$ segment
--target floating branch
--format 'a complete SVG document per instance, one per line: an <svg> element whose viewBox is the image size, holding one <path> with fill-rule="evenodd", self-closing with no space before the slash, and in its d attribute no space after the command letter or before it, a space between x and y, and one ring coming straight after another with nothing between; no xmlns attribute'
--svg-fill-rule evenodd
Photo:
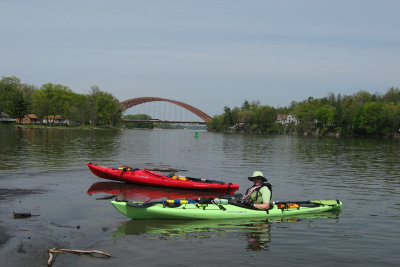
<svg viewBox="0 0 400 267"><path fill-rule="evenodd" d="M63 249L51 248L53 249L49 249L49 253L48 266L51 266L53 263L55 259L55 256L53 256L53 253L66 253L83 254L90 255L95 254L99 254L103 255L107 257L111 257L113 256L109 254L98 250L81 250L67 249Z"/></svg>

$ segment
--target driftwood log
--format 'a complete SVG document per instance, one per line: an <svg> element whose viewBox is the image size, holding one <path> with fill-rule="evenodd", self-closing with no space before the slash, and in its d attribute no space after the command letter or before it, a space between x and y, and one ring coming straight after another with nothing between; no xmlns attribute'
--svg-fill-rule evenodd
<svg viewBox="0 0 400 267"><path fill-rule="evenodd" d="M54 257L53 253L65 253L84 254L91 255L95 254L99 254L103 255L107 257L111 257L113 256L109 254L98 250L81 250L67 249L63 249L51 248L53 249L49 249L49 253L48 266L51 266L53 263L55 259L55 255Z"/></svg>
<svg viewBox="0 0 400 267"><path fill-rule="evenodd" d="M41 216L39 215L33 215L30 213L17 213L13 212L13 218L15 219L28 218L34 216Z"/></svg>

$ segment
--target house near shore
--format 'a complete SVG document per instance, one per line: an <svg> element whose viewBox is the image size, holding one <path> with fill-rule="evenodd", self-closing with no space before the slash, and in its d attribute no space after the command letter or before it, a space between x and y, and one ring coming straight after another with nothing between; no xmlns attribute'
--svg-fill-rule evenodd
<svg viewBox="0 0 400 267"><path fill-rule="evenodd" d="M23 119L18 118L15 120L19 123L24 124L40 124L40 121L38 117L34 114L28 114L26 115L22 118Z"/></svg>
<svg viewBox="0 0 400 267"><path fill-rule="evenodd" d="M292 124L296 125L298 124L298 120L293 115L289 114L277 114L277 123L279 123L283 125L287 125Z"/></svg>
<svg viewBox="0 0 400 267"><path fill-rule="evenodd" d="M61 125L70 125L70 121L67 119L66 119L60 115L48 115L43 117L43 124Z"/></svg>
<svg viewBox="0 0 400 267"><path fill-rule="evenodd" d="M76 122L72 122L69 120L60 115L48 115L44 116L41 121L35 114L27 114L22 119L16 119L17 122L23 124L32 124L53 125L61 125L66 126L73 125L77 125L77 123Z"/></svg>
<svg viewBox="0 0 400 267"><path fill-rule="evenodd" d="M16 119L10 117L7 113L3 112L1 112L0 115L0 122L7 123L11 123L16 122Z"/></svg>

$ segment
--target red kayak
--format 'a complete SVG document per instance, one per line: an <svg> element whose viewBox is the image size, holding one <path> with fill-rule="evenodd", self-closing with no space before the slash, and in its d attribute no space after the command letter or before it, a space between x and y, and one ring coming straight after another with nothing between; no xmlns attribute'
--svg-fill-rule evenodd
<svg viewBox="0 0 400 267"><path fill-rule="evenodd" d="M117 182L96 182L87 190L87 194L91 195L101 193L116 195L118 199L122 200L136 201L141 202L145 202L163 199L197 199L201 197L212 198L221 197L225 195L224 193L215 192L211 192L188 190L180 190L176 189L147 186L132 184Z"/></svg>
<svg viewBox="0 0 400 267"><path fill-rule="evenodd" d="M226 194L232 194L239 189L239 185L230 183L226 183L218 181L195 178L178 176L167 176L151 171L144 169L134 169L127 167L115 169L102 166L90 163L87 163L88 166L92 173L101 178L131 183L155 186L182 189L196 190L218 192Z"/></svg>

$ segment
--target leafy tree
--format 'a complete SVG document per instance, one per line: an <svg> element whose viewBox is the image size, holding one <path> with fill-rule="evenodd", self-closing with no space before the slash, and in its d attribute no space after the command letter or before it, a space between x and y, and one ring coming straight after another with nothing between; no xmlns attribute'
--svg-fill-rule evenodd
<svg viewBox="0 0 400 267"><path fill-rule="evenodd" d="M10 114L8 115L10 115L17 118L23 118L27 112L28 111L28 107L23 97L23 95L22 91L18 90L17 91L13 91L10 95L9 93L9 98L10 102L7 103L12 103L9 108Z"/></svg>
<svg viewBox="0 0 400 267"><path fill-rule="evenodd" d="M24 98L22 88L23 87L19 79L13 76L11 77L3 77L0 81L0 111L4 112L8 114L13 117L22 118L26 113L28 109L28 106Z"/></svg>
<svg viewBox="0 0 400 267"><path fill-rule="evenodd" d="M336 126L342 126L343 116L343 107L341 95L340 94L337 96L337 100L335 104L334 103L335 108L333 116L333 125Z"/></svg>
<svg viewBox="0 0 400 267"><path fill-rule="evenodd" d="M69 111L65 116L69 119L76 122L80 122L81 125L86 125L86 123L89 123L90 119L90 112L89 97L88 95L80 94L74 94L71 96L72 102Z"/></svg>
<svg viewBox="0 0 400 267"><path fill-rule="evenodd" d="M123 109L120 103L115 97L108 93L99 90L97 86L92 86L92 92L90 96L91 117L92 121L92 125L100 125L104 126L106 125L115 126L120 120Z"/></svg>
<svg viewBox="0 0 400 267"><path fill-rule="evenodd" d="M259 129L262 131L268 131L268 129L272 128L276 121L276 117L277 115L276 111L273 107L267 106L263 106L258 108L255 112L256 122L258 126L259 124Z"/></svg>
<svg viewBox="0 0 400 267"><path fill-rule="evenodd" d="M312 101L311 102L309 97L309 101L305 101L300 103L299 102L294 111L294 112L296 116L300 121L301 123L310 125L311 124L314 122L315 118L315 107Z"/></svg>
<svg viewBox="0 0 400 267"><path fill-rule="evenodd" d="M249 110L250 109L252 111L256 111L260 106L260 101L251 101L250 106Z"/></svg>
<svg viewBox="0 0 400 267"><path fill-rule="evenodd" d="M253 114L252 112L248 110L245 110L238 113L238 122L248 124L250 124L251 120L252 120Z"/></svg>
<svg viewBox="0 0 400 267"><path fill-rule="evenodd" d="M345 131L350 132L355 128L355 125L353 125L354 121L354 118L356 113L359 108L359 106L354 103L354 99L346 95L343 99L342 108L343 112L342 119L342 127Z"/></svg>
<svg viewBox="0 0 400 267"><path fill-rule="evenodd" d="M359 127L364 128L367 134L372 135L376 135L384 133L386 129L391 116L392 116L390 109L387 104L380 102L368 102L360 109L357 118L359 121Z"/></svg>
<svg viewBox="0 0 400 267"><path fill-rule="evenodd" d="M71 114L71 108L73 104L75 94L68 87L58 84L47 83L42 85L40 89L35 91L33 95L34 104L33 107L36 114L42 119L46 117L49 119L49 116L53 116L53 118L58 115L65 117L66 114ZM54 123L54 119L52 122Z"/></svg>
<svg viewBox="0 0 400 267"><path fill-rule="evenodd" d="M224 125L227 125L232 126L233 124L233 119L231 111L229 107L227 106L225 106L224 109L224 122L223 120Z"/></svg>
<svg viewBox="0 0 400 267"><path fill-rule="evenodd" d="M330 105L324 105L316 109L315 113L315 117L322 126L325 126L332 125L334 120L335 108Z"/></svg>
<svg viewBox="0 0 400 267"><path fill-rule="evenodd" d="M400 103L399 103L396 105L391 102L387 104L390 111L391 116L390 121L392 122L391 129L392 134L396 134L399 130L400 132Z"/></svg>
<svg viewBox="0 0 400 267"><path fill-rule="evenodd" d="M50 93L48 89L47 90L42 87L41 89L37 90L35 90L32 97L33 99L33 113L35 113L38 117L42 119L44 116L49 115L51 110L51 106Z"/></svg>
<svg viewBox="0 0 400 267"><path fill-rule="evenodd" d="M337 98L334 93L332 93L332 92L328 94L327 100L329 104L329 105L334 106L335 106L337 102ZM338 99L340 96L339 94Z"/></svg>
<svg viewBox="0 0 400 267"><path fill-rule="evenodd" d="M400 90L397 88L391 87L383 97L383 100L388 103L391 103L396 104L400 103Z"/></svg>
<svg viewBox="0 0 400 267"><path fill-rule="evenodd" d="M20 83L19 79L15 77L3 77L0 81L0 111L8 113L11 113L10 106L13 104L11 103L9 95L18 90L18 87Z"/></svg>
<svg viewBox="0 0 400 267"><path fill-rule="evenodd" d="M372 101L372 95L369 93L365 91L360 91L352 95L352 99L353 99L355 105L360 106L361 106L367 103L368 102Z"/></svg>
<svg viewBox="0 0 400 267"><path fill-rule="evenodd" d="M242 109L242 111L246 111L250 110L250 105L248 101L246 99L242 105L241 111Z"/></svg>
<svg viewBox="0 0 400 267"><path fill-rule="evenodd" d="M224 121L223 115L215 115L211 121L207 122L208 130L213 131L220 131L224 130L223 119Z"/></svg>
<svg viewBox="0 0 400 267"><path fill-rule="evenodd" d="M238 122L238 114L240 113L240 109L238 107L234 107L231 111L232 119L232 125L236 125Z"/></svg>
<svg viewBox="0 0 400 267"><path fill-rule="evenodd" d="M31 112L33 105L33 94L36 89L37 91L37 88L33 85L22 84L22 92L24 100L26 107L26 113L33 113Z"/></svg>

